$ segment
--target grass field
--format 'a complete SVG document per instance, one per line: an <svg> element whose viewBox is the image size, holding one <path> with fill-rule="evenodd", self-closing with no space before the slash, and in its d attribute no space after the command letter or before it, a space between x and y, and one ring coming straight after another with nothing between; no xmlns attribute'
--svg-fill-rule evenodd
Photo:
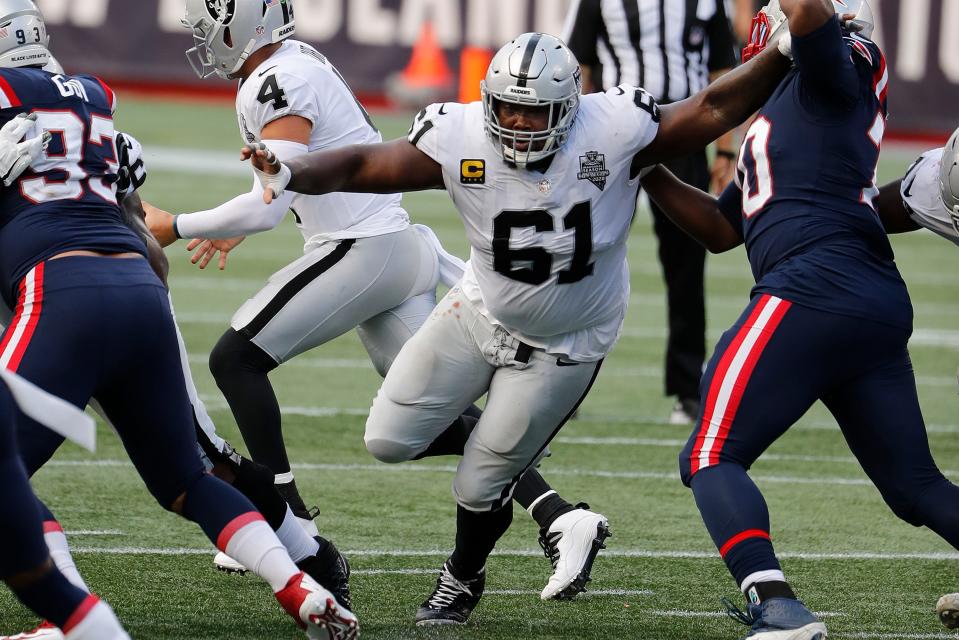
<svg viewBox="0 0 959 640"><path fill-rule="evenodd" d="M489 565L489 590L466 629L428 634L412 627L414 607L427 595L452 542L454 504L449 491L455 459L391 466L375 463L362 446L364 416L379 381L354 333L282 366L272 377L284 410L284 431L299 483L307 499L321 505L320 528L348 553L354 567L354 595L365 638L463 638L728 639L741 637L746 630L721 616L720 596L736 597L736 589L707 536L691 496L676 477L676 457L689 429L665 425L671 403L662 396L661 368L665 314L663 289L648 218L641 215L630 241L633 295L623 338L609 359L579 417L561 432L542 471L568 499L585 501L609 516L614 536L594 568L593 592L570 603L542 603L537 596L551 570L537 547L535 523L520 511ZM755 466L753 475L769 500L775 541L793 585L813 609L823 612L835 638L949 638L930 612L939 594L959 590L959 554L928 531L914 529L892 516L849 453L832 419L818 405ZM259 580L214 572L210 546L197 528L161 510L149 497L113 435L101 427L99 452L93 457L69 445L36 477L36 489L63 521L89 584L112 603L135 639L267 639L300 637ZM152 171L143 196L174 213L208 208L249 187L233 155L240 145L231 106L128 101L122 104L118 125L143 141ZM894 245L916 307L916 332L912 348L932 449L948 475L959 482L959 401L955 379L959 356L959 254L954 246L924 232L895 238ZM207 355L235 309L275 271L301 253L301 237L288 221L275 231L249 240L232 255L226 273L196 270L182 245L170 248L172 291L199 387L223 435L240 446L238 431L206 368ZM746 305L751 279L742 249L708 260L709 346ZM404 203L415 219L433 227L451 252L467 255L461 224L445 193L408 196ZM36 622L6 591L0 591L0 633L31 627ZM891 152L880 167L881 180L901 175L910 156ZM376 117L389 138L406 130L406 117Z"/></svg>

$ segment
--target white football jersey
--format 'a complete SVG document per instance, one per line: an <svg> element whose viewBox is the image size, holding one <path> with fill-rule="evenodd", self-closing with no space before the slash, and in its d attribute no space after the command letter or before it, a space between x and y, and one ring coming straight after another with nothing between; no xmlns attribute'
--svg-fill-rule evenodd
<svg viewBox="0 0 959 640"><path fill-rule="evenodd" d="M901 184L901 196L912 219L918 224L959 245L959 218L946 208L941 198L939 178L943 147L925 153L909 168Z"/></svg>
<svg viewBox="0 0 959 640"><path fill-rule="evenodd" d="M309 151L333 148L354 144L381 143L382 137L337 70L312 46L293 40L287 40L240 85L236 101L239 126L245 143L260 141L263 128L275 119L292 115L309 120L313 125ZM409 218L401 203L401 194L386 195L350 193L332 193L319 196L297 194L291 207L307 246L328 240L367 237L404 230L409 224Z"/></svg>
<svg viewBox="0 0 959 640"><path fill-rule="evenodd" d="M617 341L630 295L626 243L639 189L638 167L632 167L633 156L652 141L658 132L658 109L648 93L623 85L605 93L583 96L571 133L562 148L538 170L517 168L506 163L500 149L486 135L482 102L435 104L417 114L408 140L442 166L445 184L464 222L472 256L461 284L465 294L491 322L499 324L528 344L575 361L586 362L603 358Z"/></svg>

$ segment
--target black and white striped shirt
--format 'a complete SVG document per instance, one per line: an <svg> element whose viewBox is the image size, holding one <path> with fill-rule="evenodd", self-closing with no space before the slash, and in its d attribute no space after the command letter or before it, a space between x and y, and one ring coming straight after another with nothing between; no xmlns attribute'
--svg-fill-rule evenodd
<svg viewBox="0 0 959 640"><path fill-rule="evenodd" d="M574 0L564 31L565 40L582 65L602 67L602 88L607 89L624 83L644 88L663 104L688 98L708 85L710 72L735 67L735 43L723 0Z"/></svg>

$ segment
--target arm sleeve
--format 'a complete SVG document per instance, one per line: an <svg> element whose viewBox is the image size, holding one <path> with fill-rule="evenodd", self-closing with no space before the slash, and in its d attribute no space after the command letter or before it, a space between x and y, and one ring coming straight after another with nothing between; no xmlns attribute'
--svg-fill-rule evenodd
<svg viewBox="0 0 959 640"><path fill-rule="evenodd" d="M290 191L286 191L268 206L263 201L263 188L254 176L253 186L250 192L243 194L213 209L177 216L176 220L177 230L181 238L227 238L267 231L277 226L289 209L296 194ZM265 140L264 142L274 153L280 161L285 161L309 151L306 145L285 140Z"/></svg>
<svg viewBox="0 0 959 640"><path fill-rule="evenodd" d="M603 20L600 0L575 0L571 8L564 26L563 38L581 65L595 65L600 63L597 52L597 44Z"/></svg>
<svg viewBox="0 0 959 640"><path fill-rule="evenodd" d="M721 213L733 227L742 238L743 236L742 209L742 191L735 181L730 183L720 196L718 200L717 205Z"/></svg>
<svg viewBox="0 0 959 640"><path fill-rule="evenodd" d="M736 67L736 43L731 24L725 9L725 1L717 0L717 9L707 26L707 32L709 48L708 71L713 72Z"/></svg>
<svg viewBox="0 0 959 640"><path fill-rule="evenodd" d="M792 50L795 63L799 71L803 85L814 97L814 103L820 104L824 103L848 108L857 102L860 92L860 77L855 65L850 47L844 40L840 26L838 16L834 16L820 28L804 37L792 36Z"/></svg>

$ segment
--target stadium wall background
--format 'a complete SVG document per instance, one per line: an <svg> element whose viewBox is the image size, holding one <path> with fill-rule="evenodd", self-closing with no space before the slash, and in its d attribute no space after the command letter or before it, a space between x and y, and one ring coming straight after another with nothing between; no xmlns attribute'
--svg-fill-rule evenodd
<svg viewBox="0 0 959 640"><path fill-rule="evenodd" d="M432 22L438 43L447 51L451 68L457 69L459 48L468 45L495 48L516 34L535 29L559 34L570 0L296 0L298 37L314 44L335 63L357 93L364 97L383 95L383 79L403 68L425 21ZM112 81L207 92L218 87L230 92L230 85L215 79L201 85L185 63L183 52L191 43L186 30L180 26L184 0L37 0L51 26L53 51L68 68L96 73ZM903 134L937 137L959 125L959 99L959 0L870 0L878 14L877 40L884 48L890 68L891 130Z"/></svg>

